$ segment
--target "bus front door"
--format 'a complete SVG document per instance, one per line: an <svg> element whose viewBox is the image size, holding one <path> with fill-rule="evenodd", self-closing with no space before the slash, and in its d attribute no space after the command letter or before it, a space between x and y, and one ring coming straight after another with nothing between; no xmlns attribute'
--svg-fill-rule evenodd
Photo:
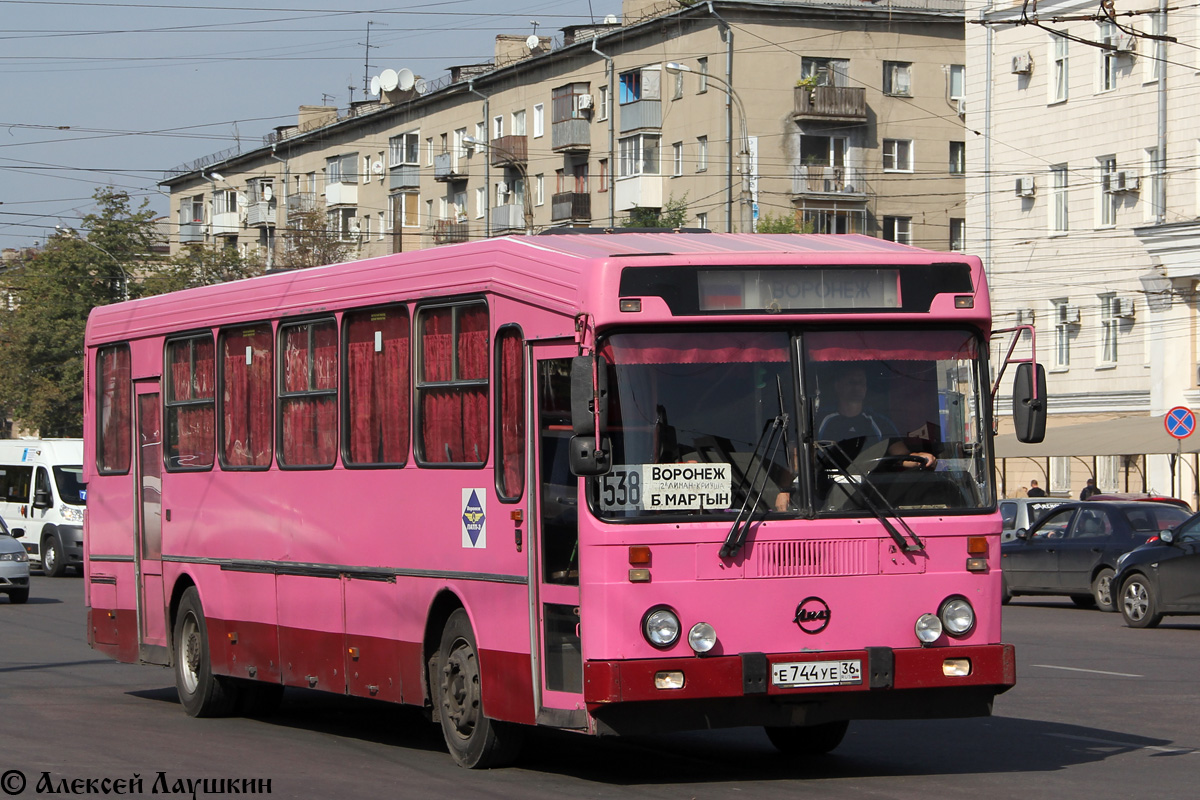
<svg viewBox="0 0 1200 800"><path fill-rule="evenodd" d="M162 565L161 486L162 464L162 432L158 381L136 383L137 441L138 446L134 479L137 502L135 556L136 578L138 587L137 604L139 657L144 663L169 664Z"/></svg>
<svg viewBox="0 0 1200 800"><path fill-rule="evenodd" d="M539 723L564 728L587 728L587 715L583 697L583 666L581 643L578 524L580 499L577 495L578 479L569 471L568 446L572 433L570 414L570 363L577 350L573 346L533 344L534 400L532 412L529 485L533 487L529 544L535 680Z"/></svg>

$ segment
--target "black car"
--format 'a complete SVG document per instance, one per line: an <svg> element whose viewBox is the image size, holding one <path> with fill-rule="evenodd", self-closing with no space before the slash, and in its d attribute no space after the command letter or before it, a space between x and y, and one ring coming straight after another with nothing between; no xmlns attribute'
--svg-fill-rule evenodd
<svg viewBox="0 0 1200 800"><path fill-rule="evenodd" d="M1140 546L1119 559L1119 567L1112 581L1113 593L1127 626L1145 628L1156 626L1165 615L1186 614L1200 614L1200 514L1196 514L1173 530L1163 531L1158 538Z"/></svg>
<svg viewBox="0 0 1200 800"><path fill-rule="evenodd" d="M1120 556L1164 531L1179 525L1189 518L1187 511L1171 504L1148 502L1110 502L1089 500L1064 504L1044 515L1028 530L1018 530L1016 539L1001 544L1004 602L1017 595L1067 595L1080 607L1096 606L1107 611L1115 610L1110 584Z"/></svg>

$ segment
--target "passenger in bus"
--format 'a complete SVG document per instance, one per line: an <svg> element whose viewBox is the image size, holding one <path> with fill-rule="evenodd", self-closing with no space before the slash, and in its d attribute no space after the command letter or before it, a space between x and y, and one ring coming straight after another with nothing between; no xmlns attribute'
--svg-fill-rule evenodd
<svg viewBox="0 0 1200 800"><path fill-rule="evenodd" d="M886 450L888 456L908 456L901 463L905 468L920 467L933 470L937 464L937 457L930 452L911 449L894 424L886 416L869 411L866 406L868 384L865 368L857 364L849 364L839 373L833 382L836 407L827 414L818 413L816 438L820 441L834 442L846 457L852 459L884 439L890 440Z"/></svg>

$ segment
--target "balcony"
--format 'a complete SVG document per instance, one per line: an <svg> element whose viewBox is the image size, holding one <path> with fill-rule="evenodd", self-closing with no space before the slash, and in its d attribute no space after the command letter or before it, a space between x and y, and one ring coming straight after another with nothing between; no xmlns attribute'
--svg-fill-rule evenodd
<svg viewBox="0 0 1200 800"><path fill-rule="evenodd" d="M469 223L452 220L436 220L434 224L434 244L443 244L467 242L469 238Z"/></svg>
<svg viewBox="0 0 1200 800"><path fill-rule="evenodd" d="M497 166L516 163L524 163L528 162L527 147L527 137L523 135L510 135L491 140L487 148L491 166Z"/></svg>
<svg viewBox="0 0 1200 800"><path fill-rule="evenodd" d="M299 215L311 212L317 209L317 195L313 192L299 192L287 196L287 215L289 219L293 218Z"/></svg>
<svg viewBox="0 0 1200 800"><path fill-rule="evenodd" d="M325 197L326 205L330 207L345 205L358 205L358 185L355 183L331 183L326 186Z"/></svg>
<svg viewBox="0 0 1200 800"><path fill-rule="evenodd" d="M613 186L617 211L628 211L634 208L661 208L663 204L663 177L656 176L637 176L617 179Z"/></svg>
<svg viewBox="0 0 1200 800"><path fill-rule="evenodd" d="M867 120L867 108L865 100L865 88L828 86L804 87L797 86L794 90L795 109L793 113L793 120L798 121L865 124Z"/></svg>
<svg viewBox="0 0 1200 800"><path fill-rule="evenodd" d="M662 127L662 104L660 100L640 100L620 105L620 132L625 133L645 128L658 129Z"/></svg>
<svg viewBox="0 0 1200 800"><path fill-rule="evenodd" d="M552 195L552 210L551 217L552 221L590 221L591 217L590 204L590 194L574 192L565 192Z"/></svg>
<svg viewBox="0 0 1200 800"><path fill-rule="evenodd" d="M465 167L453 153L445 152L434 156L434 181L446 182L466 179Z"/></svg>
<svg viewBox="0 0 1200 800"><path fill-rule="evenodd" d="M261 200L249 203L246 207L246 227L272 227L276 225L276 205L274 201Z"/></svg>
<svg viewBox="0 0 1200 800"><path fill-rule="evenodd" d="M402 189L415 188L419 187L419 167L414 164L405 164L391 167L389 173L389 190L393 191Z"/></svg>
<svg viewBox="0 0 1200 800"><path fill-rule="evenodd" d="M198 220L188 223L181 223L179 227L179 239L180 243L204 242L204 225L203 220Z"/></svg>
<svg viewBox="0 0 1200 800"><path fill-rule="evenodd" d="M817 165L798 165L793 168L793 194L814 197L821 197L835 195L844 200L856 201L867 201L868 195L864 171L856 167L836 167Z"/></svg>
<svg viewBox="0 0 1200 800"><path fill-rule="evenodd" d="M211 230L211 234L215 236L233 234L237 234L240 228L239 214L235 211L233 212L227 212L217 213L213 215Z"/></svg>
<svg viewBox="0 0 1200 800"><path fill-rule="evenodd" d="M557 152L590 152L590 119L567 119L567 120L552 123L552 151Z"/></svg>
<svg viewBox="0 0 1200 800"><path fill-rule="evenodd" d="M513 203L492 207L490 211L490 218L491 228L494 232L507 231L522 231L526 230L525 219L525 205Z"/></svg>

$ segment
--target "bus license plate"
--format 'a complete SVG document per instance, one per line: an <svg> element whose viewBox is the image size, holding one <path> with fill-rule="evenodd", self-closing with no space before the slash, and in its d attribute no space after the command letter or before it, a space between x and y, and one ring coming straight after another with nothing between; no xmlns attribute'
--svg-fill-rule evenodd
<svg viewBox="0 0 1200 800"><path fill-rule="evenodd" d="M784 688L862 684L862 662L857 660L795 662L775 663L772 667L772 684Z"/></svg>

